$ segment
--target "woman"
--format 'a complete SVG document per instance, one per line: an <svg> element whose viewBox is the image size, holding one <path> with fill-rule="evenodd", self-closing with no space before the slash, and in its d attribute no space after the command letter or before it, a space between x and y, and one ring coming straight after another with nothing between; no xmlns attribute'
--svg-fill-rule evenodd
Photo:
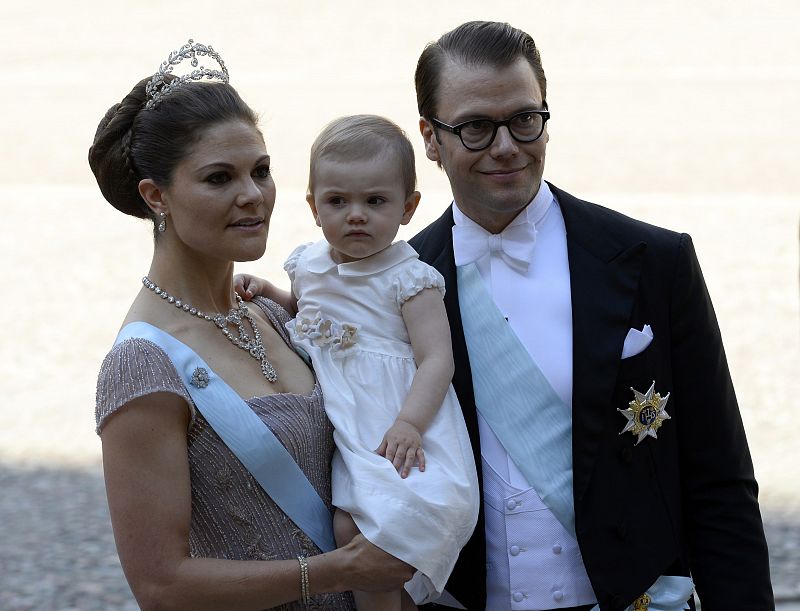
<svg viewBox="0 0 800 611"><path fill-rule="evenodd" d="M154 221L156 242L151 266L125 320L120 338L103 363L98 382L97 426L102 442L105 478L115 540L125 574L141 607L190 609L353 608L348 590L395 590L411 577L412 569L359 537L346 547L320 555L320 535L287 507L308 505L304 499L267 494L262 486L284 476L284 468L270 470L270 462L249 473L247 454L225 435L229 425L213 419L229 417L228 403L203 406L206 389L227 388L231 405L244 410L285 455L323 509L323 522L330 519L330 460L334 444L313 373L290 347L283 327L288 313L267 299L244 305L232 289L233 262L255 260L263 255L275 194L268 154L254 114L227 82L227 70L214 49L190 42L168 58L154 77L143 80L101 120L88 158L105 199L124 213ZM173 348L201 363L189 373L178 366ZM196 69L186 77L173 77L172 67L187 58ZM219 71L198 67L198 56L218 60ZM302 489L292 479L286 489ZM240 426L245 435L253 426Z"/></svg>

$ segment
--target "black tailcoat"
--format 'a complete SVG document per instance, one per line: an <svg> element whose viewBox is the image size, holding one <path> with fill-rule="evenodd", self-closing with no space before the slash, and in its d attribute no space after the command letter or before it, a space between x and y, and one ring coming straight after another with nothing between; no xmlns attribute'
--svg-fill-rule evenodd
<svg viewBox="0 0 800 611"><path fill-rule="evenodd" d="M573 439L574 499L577 537L585 566L602 611L623 610L662 574L692 575L705 611L767 611L774 608L766 547L751 459L715 316L690 237L646 224L605 208L578 199L550 185L565 220L571 285L573 337ZM456 368L453 383L463 410L480 475L480 444L471 375L459 308L452 241L453 211L449 209L410 241L422 260L436 267L446 280L445 303L451 327ZM446 589L471 610L485 608L485 548L482 510L474 535L461 554ZM626 408L633 398L632 387L644 393L653 381L662 397L670 393L666 409L670 416L658 431L658 439L647 437L637 446L631 433L619 434L627 420L616 410ZM623 342L630 328L640 329L649 323L654 335L652 343L639 355L621 361Z"/></svg>

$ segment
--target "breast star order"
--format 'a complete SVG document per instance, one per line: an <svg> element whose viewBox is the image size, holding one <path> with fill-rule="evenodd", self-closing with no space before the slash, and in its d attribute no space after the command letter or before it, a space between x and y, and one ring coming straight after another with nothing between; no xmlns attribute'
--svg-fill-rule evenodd
<svg viewBox="0 0 800 611"><path fill-rule="evenodd" d="M647 436L657 439L657 431L661 426L664 420L671 419L665 409L670 393L662 398L659 393L654 392L655 381L654 380L647 392L643 394L633 388L634 398L627 409L617 409L627 419L627 423L619 435L629 431L637 437L636 446Z"/></svg>

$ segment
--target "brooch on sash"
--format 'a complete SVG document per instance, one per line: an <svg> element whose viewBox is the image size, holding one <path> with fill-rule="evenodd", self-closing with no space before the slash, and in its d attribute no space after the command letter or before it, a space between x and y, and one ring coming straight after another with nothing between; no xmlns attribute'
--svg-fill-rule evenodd
<svg viewBox="0 0 800 611"><path fill-rule="evenodd" d="M197 367L193 372L190 380L190 384L198 388L202 389L207 387L209 382L209 373L205 368Z"/></svg>
<svg viewBox="0 0 800 611"><path fill-rule="evenodd" d="M649 606L652 601L649 595L646 592L636 599L633 604L633 611L648 611Z"/></svg>
<svg viewBox="0 0 800 611"><path fill-rule="evenodd" d="M659 393L654 392L655 380L644 394L632 388L634 399L629 404L628 409L617 409L628 421L620 433L630 432L638 437L635 445L639 444L646 436L657 438L657 431L661 426L664 420L671 419L665 409L670 393L662 398Z"/></svg>

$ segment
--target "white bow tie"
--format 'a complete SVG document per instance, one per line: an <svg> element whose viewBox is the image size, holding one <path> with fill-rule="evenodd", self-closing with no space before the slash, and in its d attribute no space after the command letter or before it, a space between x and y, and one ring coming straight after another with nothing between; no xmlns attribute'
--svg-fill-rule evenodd
<svg viewBox="0 0 800 611"><path fill-rule="evenodd" d="M453 225L453 238L455 260L457 267L477 261L488 253L499 252L508 265L522 272L526 272L533 256L537 231L532 223L521 223L507 227L499 234L490 234L481 228L473 225Z"/></svg>

